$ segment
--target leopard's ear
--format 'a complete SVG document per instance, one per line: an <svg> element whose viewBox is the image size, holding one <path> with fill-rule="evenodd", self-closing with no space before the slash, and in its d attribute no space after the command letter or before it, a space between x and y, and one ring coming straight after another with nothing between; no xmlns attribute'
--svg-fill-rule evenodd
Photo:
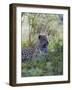
<svg viewBox="0 0 72 90"><path fill-rule="evenodd" d="M38 38L41 39L41 35L40 34Z"/></svg>

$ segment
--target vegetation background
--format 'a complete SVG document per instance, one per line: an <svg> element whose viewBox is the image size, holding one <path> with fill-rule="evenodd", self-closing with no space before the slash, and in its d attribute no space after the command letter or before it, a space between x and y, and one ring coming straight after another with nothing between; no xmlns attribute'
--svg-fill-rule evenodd
<svg viewBox="0 0 72 90"><path fill-rule="evenodd" d="M28 61L21 64L21 73L22 77L29 76L41 76L62 75L63 73L63 15L61 14L52 14L48 13L50 14L44 13L24 13L24 11L21 15L21 19L22 19L21 21L22 33L21 37L22 35L21 44L22 48L26 48L32 46L34 46L35 45L37 40L37 36L42 32L46 33L46 34L48 37L49 44L48 45L48 53L46 58L41 57L37 59L41 59L39 60L28 60Z"/></svg>

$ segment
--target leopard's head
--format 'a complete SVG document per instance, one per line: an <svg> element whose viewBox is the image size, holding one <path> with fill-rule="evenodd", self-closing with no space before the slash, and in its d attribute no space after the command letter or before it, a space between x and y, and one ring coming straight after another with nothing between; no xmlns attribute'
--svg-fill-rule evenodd
<svg viewBox="0 0 72 90"><path fill-rule="evenodd" d="M48 39L46 35L40 35L38 36L39 42L39 49L43 52L48 52Z"/></svg>

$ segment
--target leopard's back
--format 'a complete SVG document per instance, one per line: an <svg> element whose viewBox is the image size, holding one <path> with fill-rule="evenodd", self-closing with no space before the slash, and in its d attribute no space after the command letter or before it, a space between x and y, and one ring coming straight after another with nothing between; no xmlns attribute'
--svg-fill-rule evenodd
<svg viewBox="0 0 72 90"><path fill-rule="evenodd" d="M22 48L22 53L21 51L22 55L21 53L22 57L22 61L29 60L33 57L33 54L35 49L31 47L27 47L29 48Z"/></svg>

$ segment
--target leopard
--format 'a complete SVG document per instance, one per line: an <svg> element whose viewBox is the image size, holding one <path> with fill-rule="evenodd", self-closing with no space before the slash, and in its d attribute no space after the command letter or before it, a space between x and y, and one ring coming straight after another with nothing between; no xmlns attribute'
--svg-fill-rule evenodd
<svg viewBox="0 0 72 90"><path fill-rule="evenodd" d="M42 54L43 57L43 53L44 54L48 53L48 39L46 35L39 35L38 37L38 41L37 41L35 46L33 47L22 48L21 52L22 58L22 62L24 62L24 61L33 59L37 58L37 56Z"/></svg>

